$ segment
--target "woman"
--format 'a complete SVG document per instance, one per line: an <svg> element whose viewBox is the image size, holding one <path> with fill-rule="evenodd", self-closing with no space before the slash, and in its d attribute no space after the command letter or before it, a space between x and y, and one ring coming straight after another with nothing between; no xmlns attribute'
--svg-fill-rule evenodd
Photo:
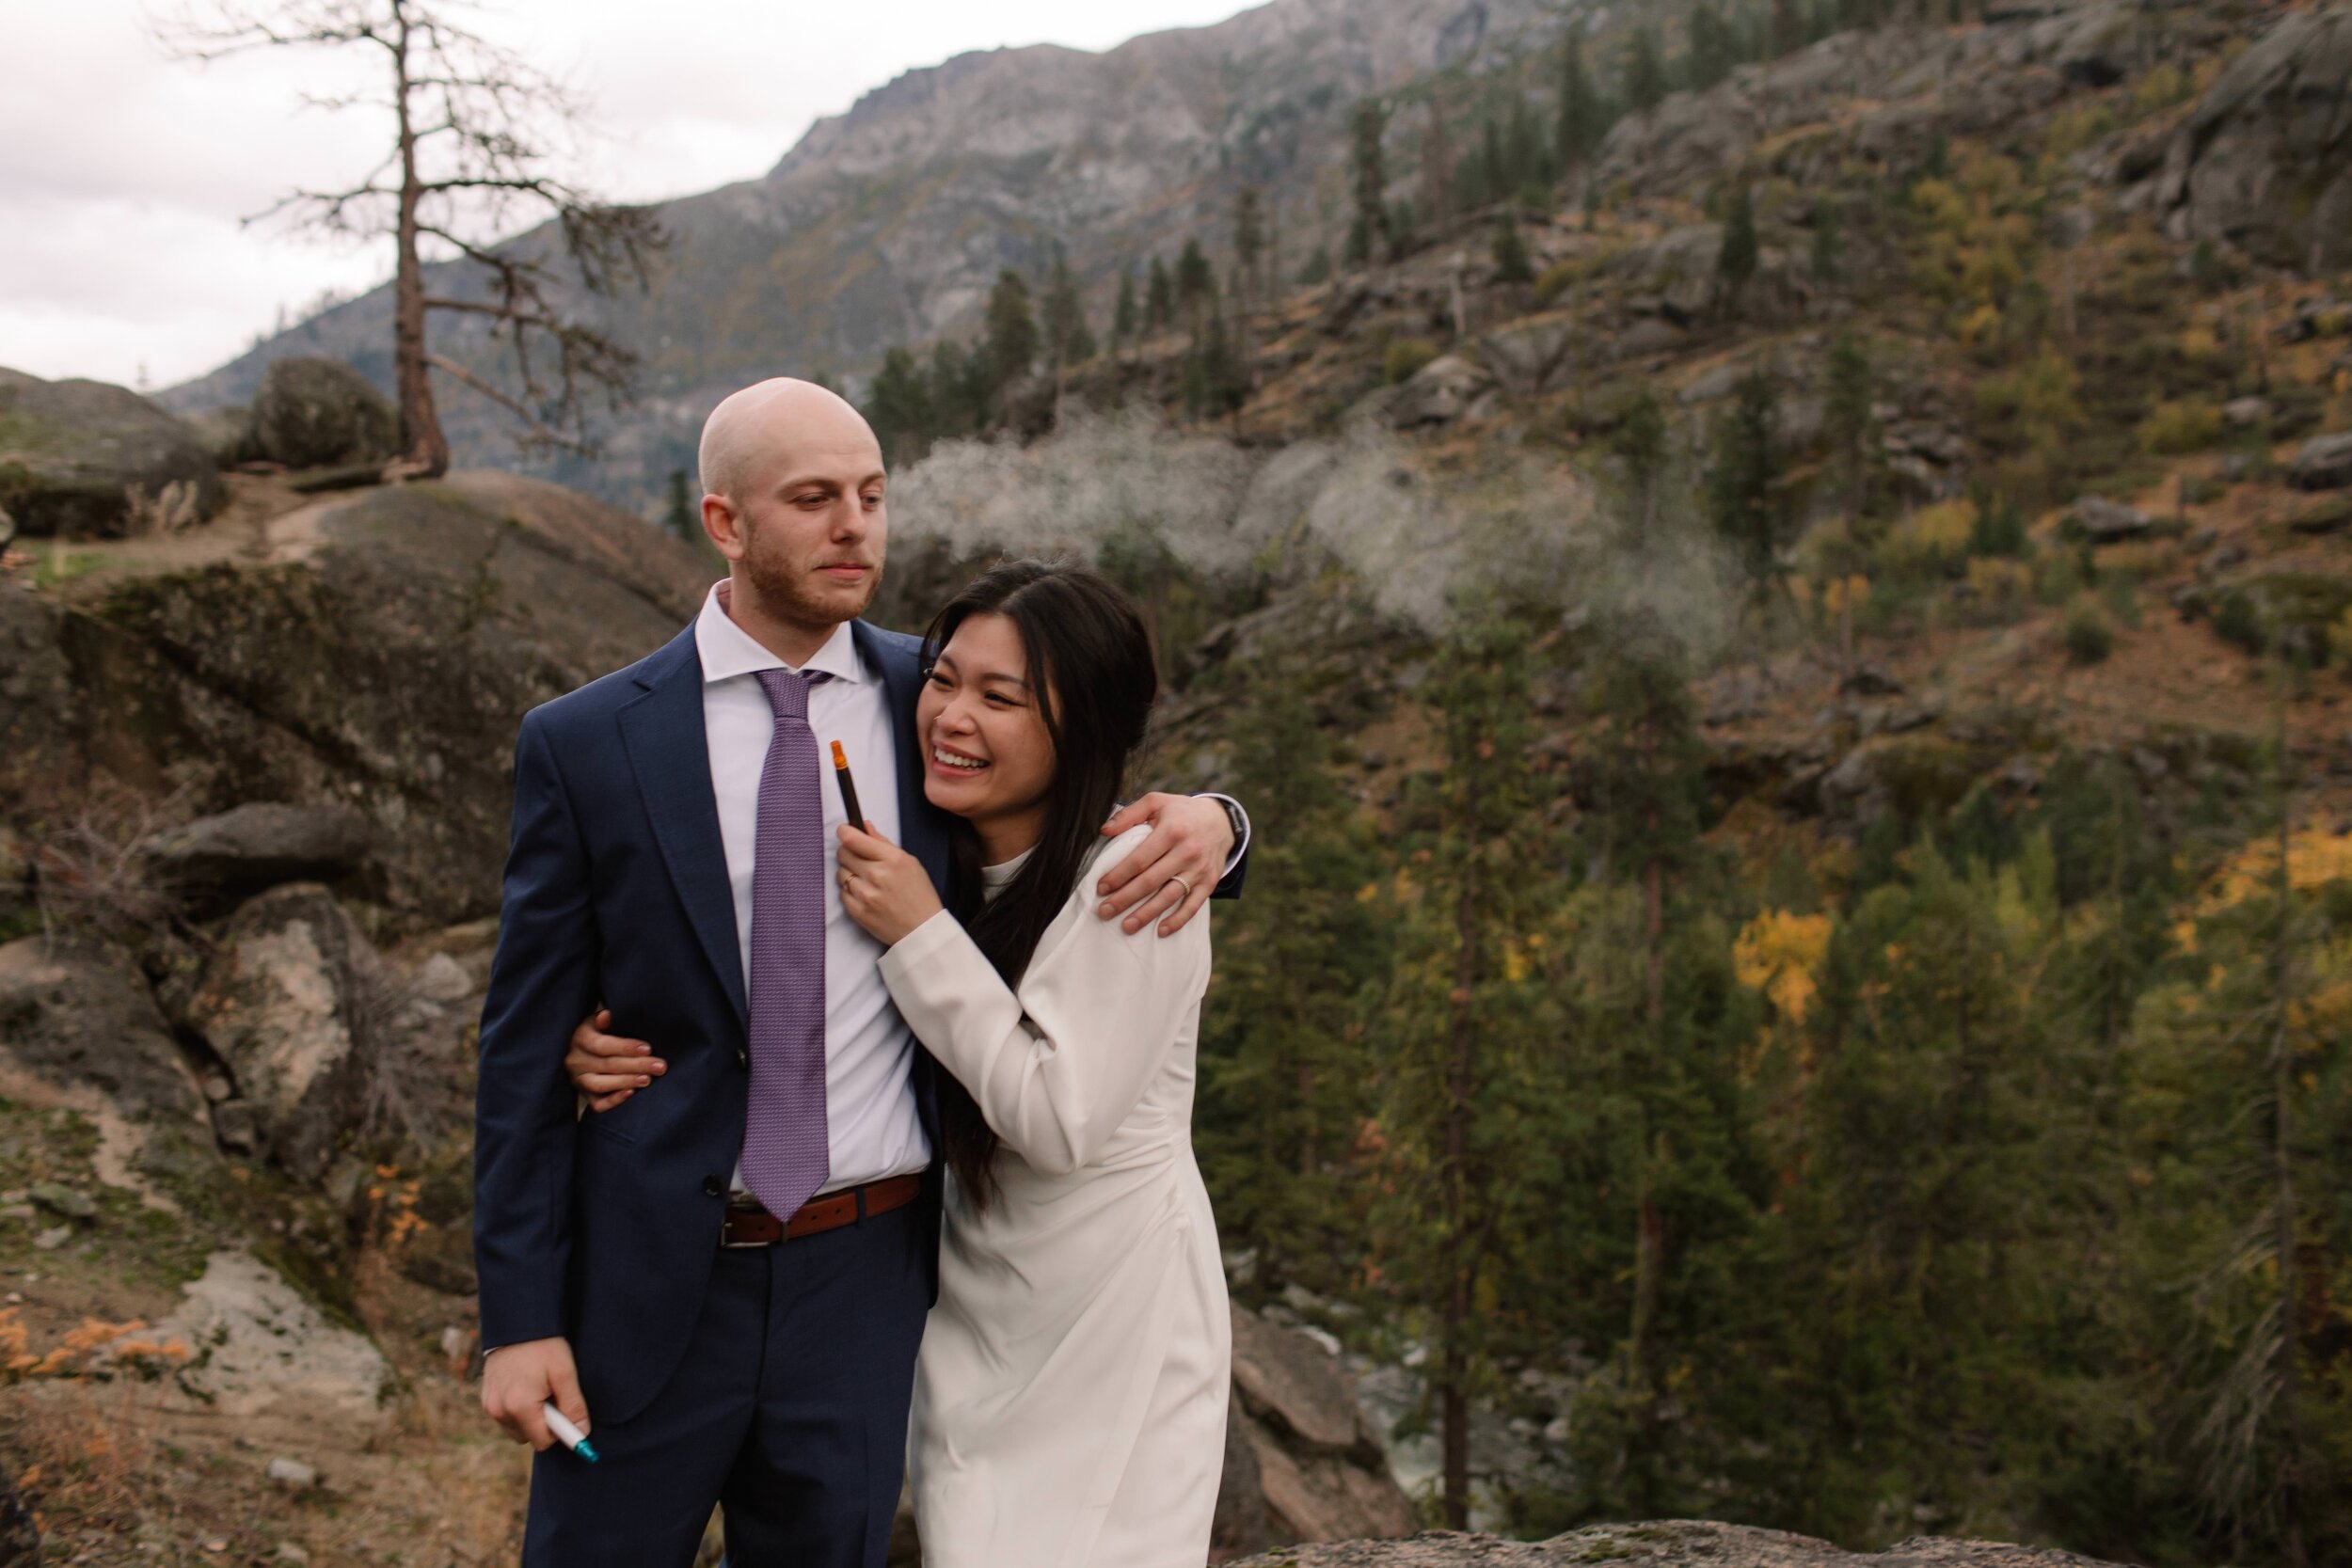
<svg viewBox="0 0 2352 1568"><path fill-rule="evenodd" d="M910 1446L917 1523L928 1568L1195 1568L1205 1562L1219 1476L1230 1373L1230 1323L1213 1217L1188 1135L1200 1006L1211 968L1205 918L1165 939L1092 918L1090 886L1146 835L1140 829L1104 845L1099 833L1143 734L1157 685L1148 637L1132 605L1104 578L1085 567L1021 562L987 572L943 610L925 638L929 678L917 710L929 800L959 819L947 909L914 859L878 836L843 826L838 861L844 908L888 949L881 969L901 1015L955 1082L944 1085L940 1130L950 1177L939 1288L918 1359Z"/></svg>

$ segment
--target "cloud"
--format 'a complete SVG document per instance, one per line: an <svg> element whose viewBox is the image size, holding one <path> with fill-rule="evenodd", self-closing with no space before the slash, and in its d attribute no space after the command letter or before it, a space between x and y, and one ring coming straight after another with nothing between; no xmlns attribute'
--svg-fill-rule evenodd
<svg viewBox="0 0 2352 1568"><path fill-rule="evenodd" d="M383 132L365 113L303 110L300 97L364 84L359 57L331 51L271 51L200 67L170 60L150 34L140 0L12 7L0 71L0 230L11 237L0 259L0 363L47 376L87 375L128 383L143 363L165 385L200 373L237 353L279 312L330 289L357 289L389 272L389 254L302 244L279 228L239 226L292 185L347 182L382 154ZM1219 21L1235 0L1005 0L981 8L951 0L869 0L855 7L675 0L654 16L640 0L541 0L477 10L480 29L575 87L588 101L596 134L580 151L578 173L593 187L628 200L678 196L764 174L819 116L842 111L871 87L965 50L1047 41L1100 50L1138 32Z"/></svg>

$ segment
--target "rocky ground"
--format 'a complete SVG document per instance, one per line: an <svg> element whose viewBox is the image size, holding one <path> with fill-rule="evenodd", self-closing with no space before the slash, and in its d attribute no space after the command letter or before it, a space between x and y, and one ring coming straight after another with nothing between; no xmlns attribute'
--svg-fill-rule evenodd
<svg viewBox="0 0 2352 1568"><path fill-rule="evenodd" d="M1667 1521L1590 1527L1538 1544L1510 1542L1488 1536L1432 1531L1403 1540L1302 1546L1247 1560L1233 1568L1550 1568L1554 1565L1602 1563L1651 1564L1656 1568L2106 1568L2091 1560L2067 1552L1946 1538L1917 1537L1876 1553L1849 1553L1826 1542L1769 1529L1692 1521Z"/></svg>

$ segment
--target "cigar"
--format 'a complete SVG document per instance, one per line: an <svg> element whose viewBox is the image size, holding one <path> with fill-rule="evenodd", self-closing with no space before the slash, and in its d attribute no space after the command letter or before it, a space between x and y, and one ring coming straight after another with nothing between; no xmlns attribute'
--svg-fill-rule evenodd
<svg viewBox="0 0 2352 1568"><path fill-rule="evenodd" d="M834 772L849 823L862 832L866 831L866 820L861 810L851 773L841 742L833 740L831 746Z"/></svg>

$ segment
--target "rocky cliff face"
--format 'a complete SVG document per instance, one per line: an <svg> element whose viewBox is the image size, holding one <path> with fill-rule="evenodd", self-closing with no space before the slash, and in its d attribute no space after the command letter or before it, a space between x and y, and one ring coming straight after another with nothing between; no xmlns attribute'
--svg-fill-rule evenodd
<svg viewBox="0 0 2352 1568"><path fill-rule="evenodd" d="M361 873L373 896L421 920L451 921L493 911L507 828L507 783L515 728L526 709L642 657L679 631L713 573L684 545L590 499L530 479L487 473L456 475L445 483L335 496L257 520L231 515L202 531L82 548L72 559L83 575L56 594L0 584L0 808L28 816L71 814L106 779L172 800L188 816L253 802L331 802L358 810L374 825L376 851Z"/></svg>
<svg viewBox="0 0 2352 1568"><path fill-rule="evenodd" d="M603 495L650 501L673 467L691 468L698 422L718 397L751 379L789 371L855 372L894 343L917 341L973 324L1000 267L1037 272L1059 242L1092 292L1095 316L1104 318L1118 266L1155 250L1172 254L1187 235L1222 236L1235 190L1254 182L1290 231L1278 236L1293 269L1326 234L1301 235L1318 191L1337 199L1346 112L1358 97L1454 63L1501 56L1559 30L1560 9L1545 0L1276 0L1213 27L1152 34L1100 55L1045 46L964 55L873 89L847 113L817 123L767 177L663 205L675 242L650 292L598 304L620 338L646 356L646 402L619 420L600 464L558 463L547 472ZM251 401L271 360L297 353L342 357L389 387L389 297L380 291L305 324L164 398L181 412ZM497 413L453 388L442 411L462 461L514 461ZM467 356L487 356L466 324L436 324L437 347Z"/></svg>
<svg viewBox="0 0 2352 1568"><path fill-rule="evenodd" d="M2340 7L2291 12L2277 21L2222 71L2166 149L2164 166L2154 183L2153 201L2177 237L2228 241L2273 261L2316 273L2344 265L2352 253L2352 8Z"/></svg>

